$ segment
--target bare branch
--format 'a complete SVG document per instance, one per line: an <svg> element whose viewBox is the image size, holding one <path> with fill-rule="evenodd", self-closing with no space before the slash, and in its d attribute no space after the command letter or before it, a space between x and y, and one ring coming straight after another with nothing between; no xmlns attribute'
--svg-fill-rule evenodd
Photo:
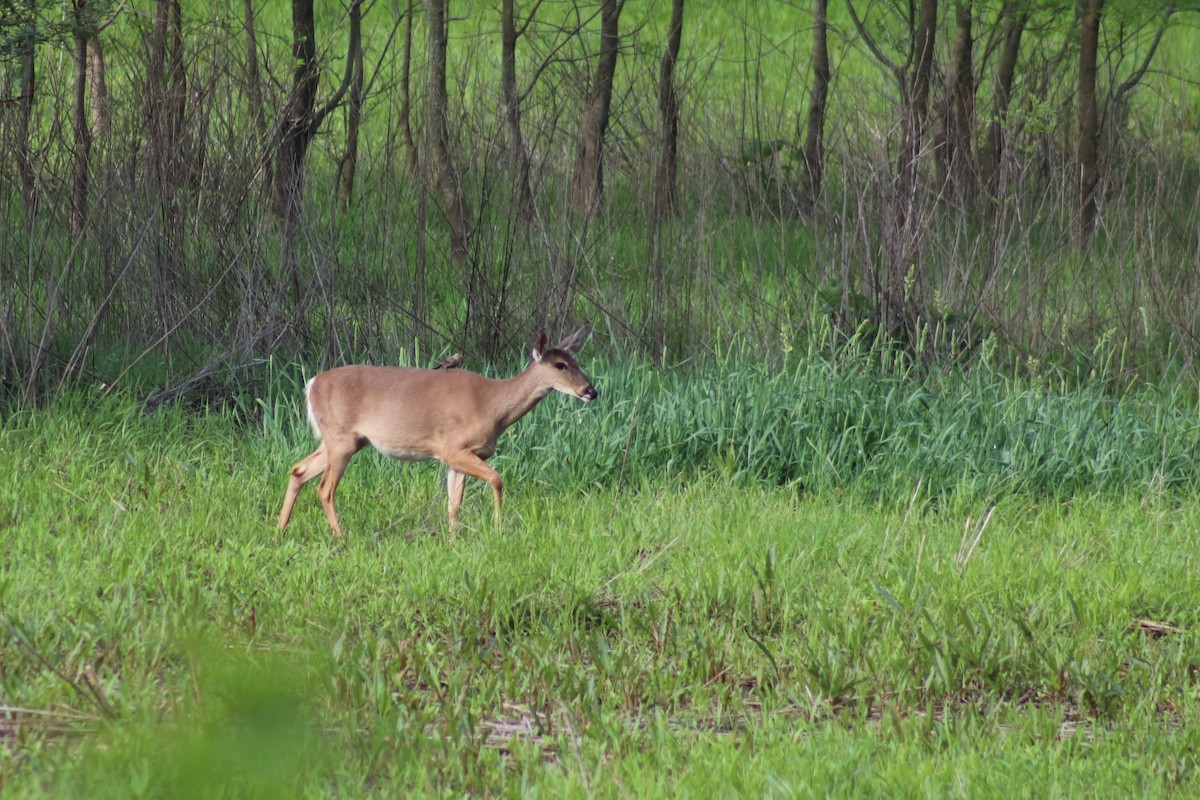
<svg viewBox="0 0 1200 800"><path fill-rule="evenodd" d="M353 53L361 47L361 8L363 0L352 0L348 12L350 20L349 42L347 48L347 56L346 65L342 80L337 90L319 109L315 110L309 123L309 135L315 134L326 116L338 107L350 86L354 70L354 62Z"/></svg>
<svg viewBox="0 0 1200 800"><path fill-rule="evenodd" d="M893 74L899 78L901 69L886 56L880 49L872 36L866 31L865 26L856 11L852 0L847 0L846 4L858 34L876 60Z"/></svg>

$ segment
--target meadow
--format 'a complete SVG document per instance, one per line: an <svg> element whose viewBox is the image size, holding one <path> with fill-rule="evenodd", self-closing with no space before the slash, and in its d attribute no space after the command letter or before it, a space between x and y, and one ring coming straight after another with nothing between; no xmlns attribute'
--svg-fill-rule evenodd
<svg viewBox="0 0 1200 800"><path fill-rule="evenodd" d="M495 462L508 486L505 521L494 528L487 489L469 484L462 531L447 535L441 469L362 454L352 464L338 498L347 540L334 542L310 488L286 533L273 527L289 465L312 447L298 401L303 368L275 364L268 379L223 409L143 408L129 397L64 396L51 410L11 413L0 430L1 621L0 793L5 797L628 796L1185 796L1196 791L1200 601L1194 538L1200 524L1197 395L1187 381L1115 390L1102 379L988 366L936 371L894 352L799 350L770 367L730 352L711 366L666 371L632 357L582 359L602 397L587 407L553 396L503 438Z"/></svg>

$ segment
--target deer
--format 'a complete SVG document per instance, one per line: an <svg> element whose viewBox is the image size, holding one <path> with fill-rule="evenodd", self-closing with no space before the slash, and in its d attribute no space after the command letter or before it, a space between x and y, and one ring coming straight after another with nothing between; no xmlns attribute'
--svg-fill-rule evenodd
<svg viewBox="0 0 1200 800"><path fill-rule="evenodd" d="M424 369L407 367L355 365L342 366L316 375L305 384L306 419L319 441L317 448L291 468L277 529L287 527L298 495L303 485L323 474L316 493L336 540L342 541L343 533L335 506L336 489L352 456L368 445L389 458L405 461L437 460L445 464L450 532L456 531L468 476L487 482L493 489L496 525L500 525L503 502L503 482L499 473L485 462L495 453L499 436L528 413L553 390L589 403L599 395L576 358L589 333L586 325L550 349L545 331L541 331L526 369L508 379L492 379L461 368Z"/></svg>

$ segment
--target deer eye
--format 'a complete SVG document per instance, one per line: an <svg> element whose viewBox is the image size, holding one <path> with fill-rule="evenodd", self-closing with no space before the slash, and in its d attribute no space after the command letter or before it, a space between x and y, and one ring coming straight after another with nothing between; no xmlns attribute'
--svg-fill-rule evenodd
<svg viewBox="0 0 1200 800"><path fill-rule="evenodd" d="M561 371L565 371L569 368L565 362L556 362L554 366L557 370Z"/></svg>

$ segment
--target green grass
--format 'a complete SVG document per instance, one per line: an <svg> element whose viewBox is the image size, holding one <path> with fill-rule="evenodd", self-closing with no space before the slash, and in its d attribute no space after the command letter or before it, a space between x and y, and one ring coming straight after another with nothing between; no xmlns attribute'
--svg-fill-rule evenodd
<svg viewBox="0 0 1200 800"><path fill-rule="evenodd" d="M1194 407L1184 392L1108 394L1103 386L977 370L931 378L899 362L845 353L837 359L798 354L773 370L729 361L685 376L628 363L585 362L603 395L587 408L553 396L503 439L496 461L508 484L505 524L493 529L488 492L471 485L460 534L447 536L441 470L358 455L338 495L348 539L334 543L310 488L286 533L273 529L288 466L312 446L294 402L299 374L279 369L267 394L210 415L167 408L144 416L131 401L70 398L48 411L13 414L0 431L0 642L0 793L4 796L395 796L404 794L544 796L1189 795L1196 787L1200 605L1194 537L1197 527ZM1019 433L1011 460L971 464L1004 424ZM1084 463L1107 446L1122 453L1104 470ZM1145 631L1141 619L1171 626L1163 636ZM781 458L810 449L823 459Z"/></svg>

